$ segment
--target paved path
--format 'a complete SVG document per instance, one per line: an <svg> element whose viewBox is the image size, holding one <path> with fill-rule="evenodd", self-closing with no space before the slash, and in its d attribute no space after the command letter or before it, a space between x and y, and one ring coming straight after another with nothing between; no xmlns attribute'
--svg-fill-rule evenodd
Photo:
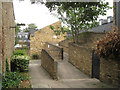
<svg viewBox="0 0 120 90"><path fill-rule="evenodd" d="M110 87L110 86L104 84L99 81L99 80L91 78L80 71L67 61L67 54L64 54L65 56L64 60L59 62L58 63L58 73L59 79L58 81L52 80L48 73L41 67L41 63L40 60L31 60L29 65L29 69L31 78L30 80L33 88L95 88Z"/></svg>
<svg viewBox="0 0 120 90"><path fill-rule="evenodd" d="M89 77L88 76L84 74L70 63L68 61L68 54L66 53L64 53L64 60L59 62L58 63L58 75L59 79L89 79Z"/></svg>

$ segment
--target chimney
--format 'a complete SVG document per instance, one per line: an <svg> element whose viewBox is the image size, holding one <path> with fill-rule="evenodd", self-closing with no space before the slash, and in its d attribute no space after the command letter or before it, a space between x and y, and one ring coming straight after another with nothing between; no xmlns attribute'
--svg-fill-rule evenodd
<svg viewBox="0 0 120 90"><path fill-rule="evenodd" d="M112 16L108 16L107 19L107 21L108 23L113 22L113 17Z"/></svg>

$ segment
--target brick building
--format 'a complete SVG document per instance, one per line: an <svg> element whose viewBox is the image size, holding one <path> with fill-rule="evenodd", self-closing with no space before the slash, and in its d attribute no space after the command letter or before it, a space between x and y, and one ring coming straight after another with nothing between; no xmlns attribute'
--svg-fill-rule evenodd
<svg viewBox="0 0 120 90"><path fill-rule="evenodd" d="M4 73L5 71L6 62L5 61L7 57L9 63L10 65L10 60L11 56L13 53L14 48L15 36L15 29L11 27L15 27L15 23L14 20L15 20L13 7L13 3L11 2L1 2L1 0L0 1L0 66L2 67L1 69L1 73Z"/></svg>
<svg viewBox="0 0 120 90"><path fill-rule="evenodd" d="M32 55L37 53L40 57L41 53L41 51L44 47L45 42L49 42L53 44L59 44L57 43L65 39L64 36L65 35L62 35L56 36L52 30L51 30L49 26L50 26L50 25L48 26L47 26L41 29L42 30L38 30L36 31L35 29L35 31L31 33L30 38L30 53L31 57ZM58 21L58 22L51 24L52 26L56 27L57 26L61 27L61 21Z"/></svg>

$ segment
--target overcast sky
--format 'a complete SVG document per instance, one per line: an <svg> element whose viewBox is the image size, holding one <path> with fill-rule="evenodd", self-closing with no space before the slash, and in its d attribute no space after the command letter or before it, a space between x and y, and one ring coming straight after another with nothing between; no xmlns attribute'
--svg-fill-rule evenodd
<svg viewBox="0 0 120 90"><path fill-rule="evenodd" d="M16 19L15 21L19 23L25 23L26 25L31 23L35 23L38 27L39 29L51 24L55 22L59 21L56 16L51 15L48 9L48 7L47 9L44 5L38 4L31 4L29 1L31 0L27 0L19 2L18 0L13 0L14 7L15 19ZM111 9L112 10L108 10L107 15L105 16L99 16L100 19L104 19L108 17L107 16L113 16L113 10ZM109 1L111 7L112 5L113 7L113 0L107 0L105 1ZM24 27L22 26L22 28L26 28Z"/></svg>

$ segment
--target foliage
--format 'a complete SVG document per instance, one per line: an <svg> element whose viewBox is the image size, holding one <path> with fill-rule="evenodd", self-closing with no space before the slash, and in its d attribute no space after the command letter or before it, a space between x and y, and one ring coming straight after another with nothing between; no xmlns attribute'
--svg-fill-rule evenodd
<svg viewBox="0 0 120 90"><path fill-rule="evenodd" d="M49 26L51 30L53 30L55 35L65 34L65 32L68 32L69 28L63 27L65 26L61 27L61 28L56 25L55 27L51 25Z"/></svg>
<svg viewBox="0 0 120 90"><path fill-rule="evenodd" d="M22 49L23 50L27 50L30 49L26 46L23 46Z"/></svg>
<svg viewBox="0 0 120 90"><path fill-rule="evenodd" d="M10 58L12 59L11 62L11 70L13 71L17 71L21 72L28 71L29 62L30 58L29 56L21 55L14 55Z"/></svg>
<svg viewBox="0 0 120 90"><path fill-rule="evenodd" d="M29 24L28 23L28 28L37 29L37 26L33 23Z"/></svg>
<svg viewBox="0 0 120 90"><path fill-rule="evenodd" d="M17 34L20 30L21 27L19 25L18 27L16 23L15 25L15 34Z"/></svg>
<svg viewBox="0 0 120 90"><path fill-rule="evenodd" d="M38 59L39 57L39 55L37 54L33 54L32 57L34 59Z"/></svg>
<svg viewBox="0 0 120 90"><path fill-rule="evenodd" d="M17 37L15 37L15 45L19 43L18 42L19 38Z"/></svg>
<svg viewBox="0 0 120 90"><path fill-rule="evenodd" d="M18 27L16 23L15 26L15 34L19 34L17 33L19 32L21 27L19 25ZM16 37L15 38L15 45L18 44L18 39L20 38Z"/></svg>
<svg viewBox="0 0 120 90"><path fill-rule="evenodd" d="M14 55L26 55L25 50L15 50L14 53Z"/></svg>
<svg viewBox="0 0 120 90"><path fill-rule="evenodd" d="M8 58L6 58L6 72L9 72L10 71L9 68Z"/></svg>
<svg viewBox="0 0 120 90"><path fill-rule="evenodd" d="M2 77L2 87L3 89L8 88L18 88L20 83L22 83L20 82L26 79L29 79L29 77L24 75L25 74L21 74L17 72L9 72L7 73L6 74L6 75Z"/></svg>
<svg viewBox="0 0 120 90"><path fill-rule="evenodd" d="M97 41L96 53L101 57L106 58L112 57L116 57L116 58L120 56L120 33L118 33L118 31L116 27L113 29L113 30L108 33L106 33L106 35L104 37Z"/></svg>
<svg viewBox="0 0 120 90"><path fill-rule="evenodd" d="M81 31L82 30L86 30L90 29L94 27L98 24L97 21L98 16L101 15L106 15L106 11L112 7L107 6L110 4L107 1L106 3L102 1L99 2L47 2L43 3L42 1L42 3L46 5L47 8L51 11L52 11L56 10L58 14L58 18L70 28L69 31L70 34L72 34L74 41L75 42L77 43L76 38L78 38L78 36ZM64 29L61 29L61 33L62 31ZM58 31L55 32L59 33Z"/></svg>
<svg viewBox="0 0 120 90"><path fill-rule="evenodd" d="M29 32L31 28L32 29L33 29L37 30L37 26L33 23L27 25L29 26L24 29L25 32Z"/></svg>

